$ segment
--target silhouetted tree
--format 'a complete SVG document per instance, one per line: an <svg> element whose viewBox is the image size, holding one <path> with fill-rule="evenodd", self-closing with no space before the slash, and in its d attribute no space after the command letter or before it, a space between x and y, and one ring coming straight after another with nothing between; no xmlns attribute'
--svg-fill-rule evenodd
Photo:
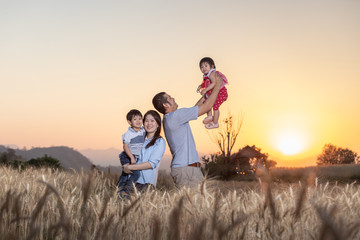
<svg viewBox="0 0 360 240"><path fill-rule="evenodd" d="M244 179L249 180L254 173L257 168L268 169L272 167L275 167L277 163L273 160L268 160L268 153L261 153L261 149L254 145L252 146L246 146L238 151L240 152L234 154L229 158L220 154L211 154L210 157L206 156L203 156L202 159L205 164L205 169L208 176L212 177L216 177L223 180L229 180L235 177L239 179Z"/></svg>
<svg viewBox="0 0 360 240"><path fill-rule="evenodd" d="M209 134L209 135L211 139L217 146L220 151L221 155L225 156L226 158L230 158L231 152L235 144L243 122L243 118L242 114L241 117L235 120L234 118L229 112L228 115L223 121L222 119L220 126L218 130L211 130L211 134Z"/></svg>
<svg viewBox="0 0 360 240"><path fill-rule="evenodd" d="M272 160L267 160L265 163L265 165L267 169L271 168L276 167L277 163L276 161Z"/></svg>
<svg viewBox="0 0 360 240"><path fill-rule="evenodd" d="M359 159L358 154L350 150L351 149L338 147L332 144L325 144L323 148L322 152L317 158L317 164L320 165L328 165L343 164L347 164L356 163Z"/></svg>
<svg viewBox="0 0 360 240"><path fill-rule="evenodd" d="M228 161L226 157L220 154L211 154L210 157L203 156L202 160L205 164L205 171L207 176L210 177L216 177L217 179L224 180L229 180L236 175L236 171L234 165Z"/></svg>
<svg viewBox="0 0 360 240"><path fill-rule="evenodd" d="M7 147L7 151L0 154L0 164L8 165L12 166L16 168L20 166L24 165L25 160L20 156L16 155L16 151L14 149L8 148Z"/></svg>
<svg viewBox="0 0 360 240"><path fill-rule="evenodd" d="M6 152L2 152L0 156L0 164L8 164L7 152L6 154Z"/></svg>
<svg viewBox="0 0 360 240"><path fill-rule="evenodd" d="M59 160L56 159L52 157L45 154L45 156L43 157L30 159L27 163L29 166L40 167L47 167L55 169L62 169L62 167L59 161Z"/></svg>

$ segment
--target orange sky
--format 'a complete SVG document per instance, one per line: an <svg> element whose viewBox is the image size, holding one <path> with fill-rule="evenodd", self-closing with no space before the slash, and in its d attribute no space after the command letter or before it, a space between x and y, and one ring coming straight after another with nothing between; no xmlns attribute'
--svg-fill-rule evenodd
<svg viewBox="0 0 360 240"><path fill-rule="evenodd" d="M165 91L175 97L180 107L190 107L199 99L196 89L201 81L201 73L198 67L199 60L206 55L213 58L218 69L228 77L229 100L220 108L222 116L230 112L235 115L244 115L244 121L235 150L246 145L257 145L281 166L313 165L323 145L329 143L348 148L360 153L360 145L358 139L360 135L360 70L360 2L351 0L335 1L262 1L254 2L232 1L221 2L215 1L183 1L174 3L167 1L137 1L132 3L119 1L109 3L81 1L65 1L57 2L39 1L32 3L25 1L20 5L10 2L0 3L0 76L1 82L0 107L2 112L0 120L0 144L15 144L21 147L42 147L63 145L81 149L87 148L102 149L113 147L121 148L121 135L128 128L125 116L129 109L136 108L144 112L152 108L151 99L158 91ZM214 152L215 145L211 142L200 120L191 123L198 150L202 153ZM283 155L284 151L290 152L294 155Z"/></svg>

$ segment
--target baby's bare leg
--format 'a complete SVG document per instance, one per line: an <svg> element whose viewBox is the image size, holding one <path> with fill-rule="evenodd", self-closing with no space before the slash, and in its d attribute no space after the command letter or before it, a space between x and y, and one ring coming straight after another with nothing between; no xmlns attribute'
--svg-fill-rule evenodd
<svg viewBox="0 0 360 240"><path fill-rule="evenodd" d="M219 119L220 113L220 111L218 110L214 110L214 115L213 120L214 124L217 124Z"/></svg>

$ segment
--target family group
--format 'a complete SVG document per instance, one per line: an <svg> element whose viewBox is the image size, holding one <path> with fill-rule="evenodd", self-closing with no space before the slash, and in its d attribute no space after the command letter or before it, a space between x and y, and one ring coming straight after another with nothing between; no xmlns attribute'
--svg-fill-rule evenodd
<svg viewBox="0 0 360 240"><path fill-rule="evenodd" d="M197 186L203 180L203 174L200 167L199 158L189 121L196 120L200 115L208 114L203 121L206 129L213 129L219 127L219 108L222 103L227 100L228 96L227 90L225 86L228 82L225 76L216 69L214 61L210 57L205 57L199 63L200 69L203 74L203 80L196 90L202 95L200 99L193 107L187 108L179 108L174 98L165 92L161 92L155 95L152 100L153 105L156 110L148 110L143 117L141 112L135 109L129 111L126 117L129 125L128 131L122 135L124 151L119 156L123 170L118 182L118 196L123 199L128 198L135 188L140 191L150 188L156 188L158 171L160 163L166 148L166 142L161 136L161 125L163 125L166 140L172 154L171 169L170 173L177 187L185 186L190 187ZM163 119L161 122L161 117L159 113L163 114Z"/></svg>

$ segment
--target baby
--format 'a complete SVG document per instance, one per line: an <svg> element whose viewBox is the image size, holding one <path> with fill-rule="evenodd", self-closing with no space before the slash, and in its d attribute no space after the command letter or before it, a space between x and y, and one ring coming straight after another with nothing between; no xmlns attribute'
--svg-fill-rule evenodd
<svg viewBox="0 0 360 240"><path fill-rule="evenodd" d="M209 57L205 57L199 62L200 69L203 74L203 83L198 86L197 90L203 97L205 102L210 95L215 85L215 82L211 82L210 77L209 79L210 74L218 73L222 77L223 81L218 96L214 105L213 106L213 114L211 109L207 114L207 117L203 121L204 125L205 123L205 128L210 129L219 128L219 122L218 124L220 113L219 108L222 103L227 100L228 96L227 90L225 86L228 82L226 76L216 70L215 64L213 60Z"/></svg>

